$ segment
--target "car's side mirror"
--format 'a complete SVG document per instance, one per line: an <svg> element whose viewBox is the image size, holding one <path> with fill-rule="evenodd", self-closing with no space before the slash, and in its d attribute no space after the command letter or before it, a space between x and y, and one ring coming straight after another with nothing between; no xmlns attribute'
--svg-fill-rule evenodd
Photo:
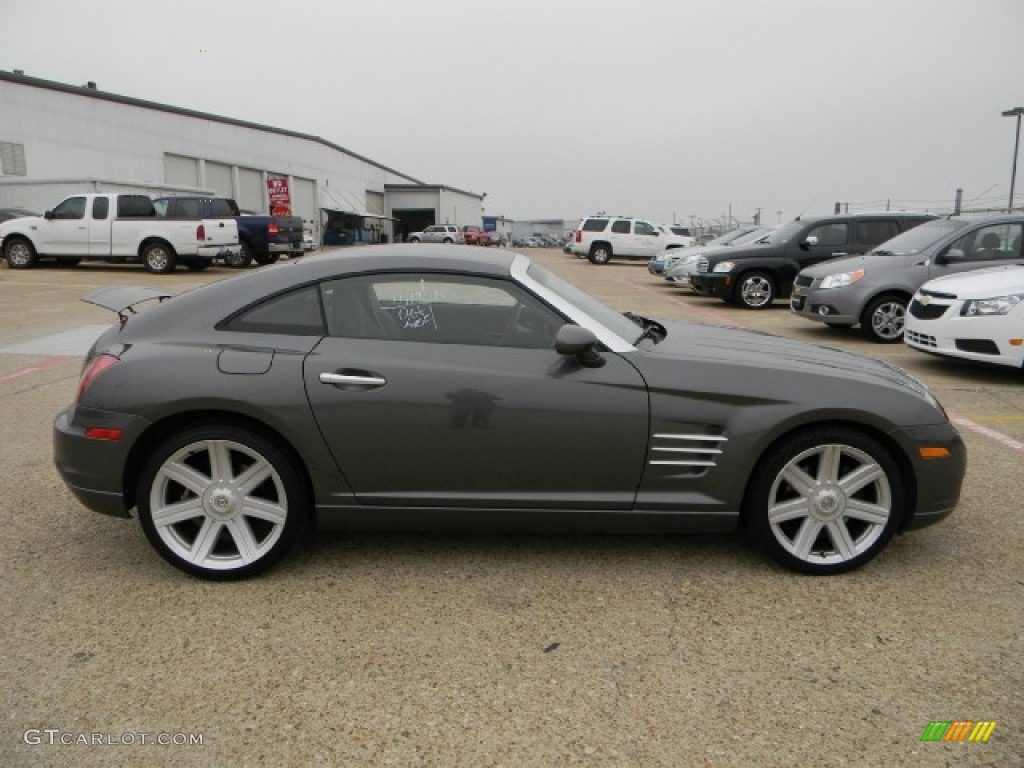
<svg viewBox="0 0 1024 768"><path fill-rule="evenodd" d="M44 218L47 220L52 220L55 218L54 213L52 210L46 210L44 213Z"/></svg>
<svg viewBox="0 0 1024 768"><path fill-rule="evenodd" d="M966 254L963 250L956 248L952 248L943 254L940 263L960 263L967 260Z"/></svg>
<svg viewBox="0 0 1024 768"><path fill-rule="evenodd" d="M605 360L597 348L599 342L595 334L590 330L574 324L566 324L559 329L556 335L554 345L555 351L562 355L569 356L575 356L583 366L594 368L604 366Z"/></svg>
<svg viewBox="0 0 1024 768"><path fill-rule="evenodd" d="M817 236L812 235L805 238L804 244L809 246L813 246L817 245L819 241Z"/></svg>

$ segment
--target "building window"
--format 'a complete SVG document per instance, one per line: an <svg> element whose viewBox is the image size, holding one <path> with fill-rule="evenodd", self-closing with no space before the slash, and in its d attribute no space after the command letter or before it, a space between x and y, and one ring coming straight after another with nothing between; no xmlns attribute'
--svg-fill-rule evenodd
<svg viewBox="0 0 1024 768"><path fill-rule="evenodd" d="M24 145L10 142L0 142L0 174L11 176L26 176L27 172Z"/></svg>

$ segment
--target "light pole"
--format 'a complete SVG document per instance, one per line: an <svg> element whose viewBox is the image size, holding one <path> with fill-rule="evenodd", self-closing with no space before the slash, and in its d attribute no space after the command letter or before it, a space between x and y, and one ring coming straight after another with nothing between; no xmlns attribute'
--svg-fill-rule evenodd
<svg viewBox="0 0 1024 768"><path fill-rule="evenodd" d="M1016 117L1016 133L1012 166L1008 213L1013 211L1013 206L1015 183L1017 161L1020 138L1021 120L1021 116L1024 115L1024 107L1015 107L1015 108L1002 112L1002 116L1009 117Z"/></svg>

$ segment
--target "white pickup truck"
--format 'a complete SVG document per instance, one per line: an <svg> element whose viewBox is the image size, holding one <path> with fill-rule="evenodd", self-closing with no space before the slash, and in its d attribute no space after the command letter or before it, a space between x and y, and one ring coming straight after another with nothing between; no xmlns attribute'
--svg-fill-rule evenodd
<svg viewBox="0 0 1024 768"><path fill-rule="evenodd" d="M170 273L179 262L195 272L207 268L215 258L241 251L236 220L230 219L205 219L187 220L158 218L152 200L143 194L82 194L68 197L42 216L18 218L0 224L0 251L10 268L31 268L44 258L55 258L60 265L73 266L84 260L141 262L149 272Z"/></svg>

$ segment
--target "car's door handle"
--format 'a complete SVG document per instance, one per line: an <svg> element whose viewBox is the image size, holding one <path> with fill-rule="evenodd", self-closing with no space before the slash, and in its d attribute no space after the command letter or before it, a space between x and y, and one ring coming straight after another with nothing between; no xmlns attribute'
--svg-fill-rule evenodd
<svg viewBox="0 0 1024 768"><path fill-rule="evenodd" d="M350 372L335 373L325 372L320 374L319 379L321 383L332 385L366 387L371 388L383 386L388 382L385 378L362 371L352 371Z"/></svg>

